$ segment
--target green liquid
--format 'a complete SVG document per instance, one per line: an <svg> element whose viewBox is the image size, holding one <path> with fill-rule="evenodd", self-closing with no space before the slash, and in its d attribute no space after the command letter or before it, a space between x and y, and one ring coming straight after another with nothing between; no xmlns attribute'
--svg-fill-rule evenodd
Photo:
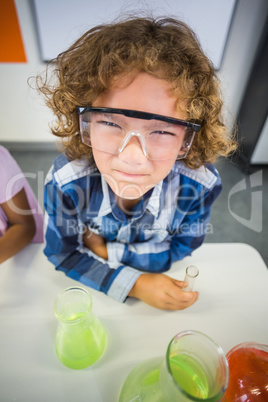
<svg viewBox="0 0 268 402"><path fill-rule="evenodd" d="M192 400L191 397L202 399L206 399L210 397L209 392L209 383L205 373L201 365L194 359L186 355L177 355L169 359L170 364L170 368L174 379L180 387L172 386L171 382L164 380L161 384L160 373L162 365L162 358L157 358L148 360L137 365L130 373L125 381L120 394L119 402L128 402L132 401L147 402L170 402ZM166 387L165 391L163 387Z"/></svg>
<svg viewBox="0 0 268 402"><path fill-rule="evenodd" d="M186 392L192 396L202 399L208 398L209 394L209 386L207 378L205 373L202 367L196 360L189 356L181 354L183 355L176 356L170 359L170 367L173 375L176 381Z"/></svg>
<svg viewBox="0 0 268 402"><path fill-rule="evenodd" d="M78 313L73 315L67 319L68 323L64 325L59 326L57 333L55 346L58 359L66 366L73 369L81 369L90 366L98 360L104 351L106 344L106 335L104 329L97 319L94 318L90 323L85 319L72 324L71 322L77 320L82 317L85 313Z"/></svg>

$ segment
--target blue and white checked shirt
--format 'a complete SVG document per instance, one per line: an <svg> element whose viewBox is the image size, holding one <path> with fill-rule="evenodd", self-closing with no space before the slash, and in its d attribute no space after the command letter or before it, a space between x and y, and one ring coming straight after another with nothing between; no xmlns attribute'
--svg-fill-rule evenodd
<svg viewBox="0 0 268 402"><path fill-rule="evenodd" d="M181 161L176 162L168 176L147 193L128 215L119 209L115 201L115 197L110 188L95 166L90 166L87 161L69 161L63 154L55 159L46 179L44 196L46 232L44 253L57 269L63 271L68 276L88 286L105 293L117 300L123 302L139 276L144 272L160 273L168 270L174 261L182 259L202 244L208 227L211 205L221 191L221 181L217 171L211 164L192 171ZM99 257L84 246L82 238L86 228L105 238L108 252L108 261Z"/></svg>

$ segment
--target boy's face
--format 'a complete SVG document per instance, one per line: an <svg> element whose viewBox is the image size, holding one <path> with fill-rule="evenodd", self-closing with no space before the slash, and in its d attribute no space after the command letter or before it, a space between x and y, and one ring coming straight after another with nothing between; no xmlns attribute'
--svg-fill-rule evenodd
<svg viewBox="0 0 268 402"><path fill-rule="evenodd" d="M122 151L117 155L113 155L97 150L93 148L93 156L96 164L100 172L104 177L116 196L122 199L137 200L166 177L174 165L176 158L165 160L150 160L144 155L140 141L136 136L133 136ZM178 114L176 106L177 102L176 98L169 94L169 84L165 81L149 75L145 73L139 73L131 82L128 77L119 80L107 91L99 96L93 104L96 107L106 107L136 110L163 115L180 119L185 119L185 116ZM147 124L139 119L129 118L133 123L131 130L143 131L141 125Z"/></svg>

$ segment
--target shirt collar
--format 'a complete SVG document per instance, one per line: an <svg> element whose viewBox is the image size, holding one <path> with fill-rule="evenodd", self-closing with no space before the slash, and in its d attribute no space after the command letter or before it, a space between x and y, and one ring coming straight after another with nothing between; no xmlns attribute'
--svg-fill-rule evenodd
<svg viewBox="0 0 268 402"><path fill-rule="evenodd" d="M103 197L101 206L98 213L98 216L103 216L107 215L112 212L112 210L110 200L108 184L107 183L103 176L101 174L101 181Z"/></svg>
<svg viewBox="0 0 268 402"><path fill-rule="evenodd" d="M163 183L163 181L162 181L158 183L154 188L148 203L147 205L147 209L150 213L156 217L158 217L160 209L160 199Z"/></svg>
<svg viewBox="0 0 268 402"><path fill-rule="evenodd" d="M159 183L154 187L150 197L146 206L146 208L150 213L156 217L158 217L160 209L160 198L163 185L163 181ZM108 214L113 212L110 197L108 184L107 183L103 176L101 174L101 180L103 196L102 202L101 206L99 210L98 216L103 216L108 215Z"/></svg>

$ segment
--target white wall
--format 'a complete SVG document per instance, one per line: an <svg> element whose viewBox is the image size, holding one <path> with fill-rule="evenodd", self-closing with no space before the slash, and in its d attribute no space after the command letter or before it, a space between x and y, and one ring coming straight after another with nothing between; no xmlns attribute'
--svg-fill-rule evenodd
<svg viewBox="0 0 268 402"><path fill-rule="evenodd" d="M184 20L196 33L204 50L213 63L216 69L220 67L222 56L232 17L236 2L236 0L164 0L113 0L102 0L93 4L91 0L76 0L76 6L72 0L32 0L35 6L36 16L38 23L38 31L40 39L40 46L43 60L49 60L55 58L58 54L71 45L87 30L99 24L109 23L115 19L130 13L138 16L151 15L159 16L166 15L176 15L178 19ZM61 18L57 17L61 14Z"/></svg>
<svg viewBox="0 0 268 402"><path fill-rule="evenodd" d="M49 123L53 118L49 109L45 106L40 96L30 89L27 83L28 77L36 74L45 68L45 64L41 62L33 17L30 6L30 0L16 0L16 4L20 22L28 62L15 64L7 63L0 64L0 88L1 92L0 103L0 143L31 142L36 145L53 143L54 139L49 130ZM222 82L223 95L226 102L227 115L230 127L232 126L231 116L236 116L240 105L251 69L260 36L268 10L268 0L238 0L236 9L219 75Z"/></svg>
<svg viewBox="0 0 268 402"><path fill-rule="evenodd" d="M35 75L45 68L45 64L41 62L35 28L30 7L30 0L16 0L16 5L27 59L27 63L0 63L0 88L1 92L0 103L0 144L4 141L12 142L17 141L22 142L26 141L41 142L50 142L55 140L49 130L48 125L52 118L52 115L38 94L34 91L30 89L27 83L28 78Z"/></svg>

